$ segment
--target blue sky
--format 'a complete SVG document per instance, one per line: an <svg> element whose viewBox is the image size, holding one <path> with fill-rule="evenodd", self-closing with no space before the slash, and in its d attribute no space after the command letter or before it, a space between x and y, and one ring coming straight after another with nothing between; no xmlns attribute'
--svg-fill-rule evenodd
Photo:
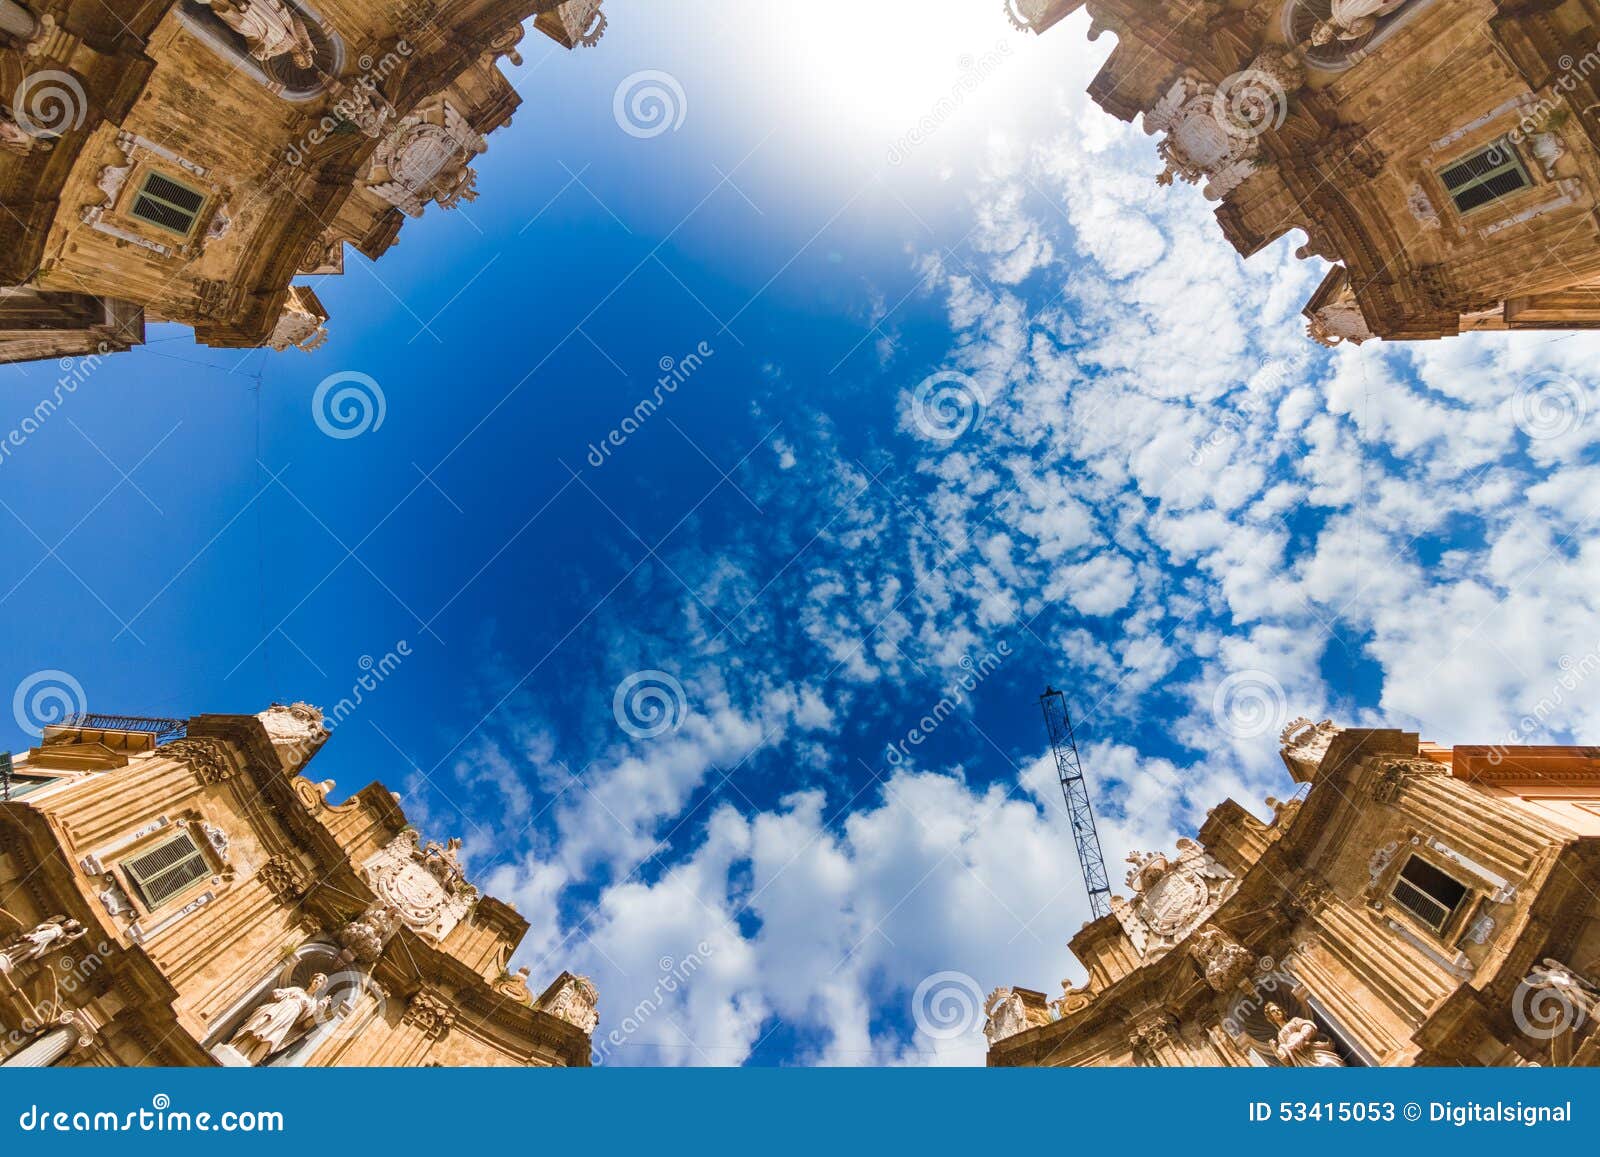
<svg viewBox="0 0 1600 1157"><path fill-rule="evenodd" d="M610 0L611 30L600 49L568 55L531 42L515 80L527 103L481 161L478 202L410 224L391 255L314 284L334 315L331 342L314 356L204 350L176 327L154 327L147 348L97 367L52 418L0 463L0 688L40 688L39 673L63 672L93 710L150 714L257 711L273 700L335 704L386 654L400 664L338 729L315 769L346 792L380 778L433 836L462 835L475 876L533 922L520 963L543 985L564 967L594 975L603 996L598 1044L606 1064L975 1063L980 1019L938 1020L929 993L975 998L1002 983L1051 990L1075 970L1064 944L1088 913L1035 702L1047 682L1070 692L1112 862L1192 830L1216 802L1286 793L1275 733L1298 713L1419 729L1440 742L1597 742L1595 573L1596 339L1552 334L1326 352L1306 342L1298 311L1323 269L1294 259L1295 237L1244 264L1224 244L1198 191L1158 189L1152 140L1092 107L1082 93L1105 51L1076 19L1038 41L1015 33L995 6L886 0L867 15L841 0L755 16L734 0L674 5ZM338 374L366 375L382 394L382 423L356 437L329 437L313 406L320 385ZM17 428L62 371L47 365L0 371L0 424ZM629 121L629 93L665 92L668 122ZM26 701L0 742L28 745ZM636 428L623 426L645 397L660 403Z"/></svg>

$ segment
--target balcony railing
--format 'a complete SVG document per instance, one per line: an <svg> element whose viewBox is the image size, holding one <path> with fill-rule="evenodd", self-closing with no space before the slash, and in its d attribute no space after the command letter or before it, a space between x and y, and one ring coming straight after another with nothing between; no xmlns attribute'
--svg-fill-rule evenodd
<svg viewBox="0 0 1600 1157"><path fill-rule="evenodd" d="M180 719L94 714L83 713L71 716L57 726L141 733L155 735L157 746L166 744L185 737L187 733L187 720Z"/></svg>

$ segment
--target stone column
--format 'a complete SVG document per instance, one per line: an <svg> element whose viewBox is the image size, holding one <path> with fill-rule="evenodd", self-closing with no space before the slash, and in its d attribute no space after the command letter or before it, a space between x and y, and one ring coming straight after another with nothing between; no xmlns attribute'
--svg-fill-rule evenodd
<svg viewBox="0 0 1600 1157"><path fill-rule="evenodd" d="M52 1066L74 1048L79 1039L79 1031L73 1026L62 1026L54 1029L35 1040L4 1062L0 1067L39 1068Z"/></svg>
<svg viewBox="0 0 1600 1157"><path fill-rule="evenodd" d="M12 0L0 0L0 31L23 42L28 42L34 39L39 29L39 21L29 10Z"/></svg>

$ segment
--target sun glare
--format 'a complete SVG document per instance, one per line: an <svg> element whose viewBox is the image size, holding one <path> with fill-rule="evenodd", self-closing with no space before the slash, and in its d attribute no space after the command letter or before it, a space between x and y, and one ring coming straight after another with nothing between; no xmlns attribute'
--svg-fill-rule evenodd
<svg viewBox="0 0 1600 1157"><path fill-rule="evenodd" d="M772 5L760 17L771 56L767 63L790 76L795 99L804 102L807 113L868 133L896 133L912 127L952 90L973 59L992 52L1017 36L1004 17L1002 4L955 0L815 0L807 5Z"/></svg>

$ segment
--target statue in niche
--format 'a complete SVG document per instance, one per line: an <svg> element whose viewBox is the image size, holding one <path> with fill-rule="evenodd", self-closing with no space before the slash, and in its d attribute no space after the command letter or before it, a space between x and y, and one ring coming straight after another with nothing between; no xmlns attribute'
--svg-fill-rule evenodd
<svg viewBox="0 0 1600 1157"><path fill-rule="evenodd" d="M0 975L9 976L22 966L39 960L87 934L85 927L78 921L56 916L21 935L0 949Z"/></svg>
<svg viewBox="0 0 1600 1157"><path fill-rule="evenodd" d="M218 17L245 40L250 54L258 61L264 63L288 54L299 68L311 68L315 62L315 46L305 22L281 0L203 0Z"/></svg>
<svg viewBox="0 0 1600 1157"><path fill-rule="evenodd" d="M1540 965L1534 968L1523 983L1528 989L1554 993L1566 1009L1571 1010L1568 1016L1577 1026L1590 1017L1600 1016L1600 989L1566 965L1555 959L1545 958Z"/></svg>
<svg viewBox="0 0 1600 1157"><path fill-rule="evenodd" d="M1278 1030L1274 1050L1279 1059L1288 1067L1346 1067L1345 1062L1315 1023L1304 1017L1290 1018L1281 1007L1269 1002L1264 1009L1267 1019Z"/></svg>
<svg viewBox="0 0 1600 1157"><path fill-rule="evenodd" d="M1380 20L1392 14L1405 4L1408 0L1332 0L1330 20L1318 22L1311 36L1312 44L1319 47L1326 46L1336 40L1352 41L1362 39L1375 31Z"/></svg>
<svg viewBox="0 0 1600 1157"><path fill-rule="evenodd" d="M30 134L10 115L3 110L0 110L0 143L26 148L32 145L35 138Z"/></svg>
<svg viewBox="0 0 1600 1157"><path fill-rule="evenodd" d="M253 1065L258 1065L305 1035L330 1009L333 998L320 995L327 986L327 975L319 973L312 977L305 988L291 986L273 990L269 1001L258 1007L229 1043L236 1051Z"/></svg>

